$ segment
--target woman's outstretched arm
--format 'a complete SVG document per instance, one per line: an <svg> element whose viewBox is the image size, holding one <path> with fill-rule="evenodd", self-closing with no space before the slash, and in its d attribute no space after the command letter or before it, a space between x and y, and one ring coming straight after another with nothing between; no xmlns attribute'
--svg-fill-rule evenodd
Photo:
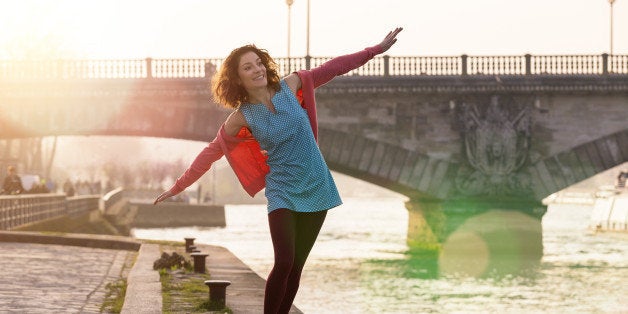
<svg viewBox="0 0 628 314"><path fill-rule="evenodd" d="M320 66L311 70L314 87L318 87L328 82L335 77L345 74L352 70L359 68L374 57L375 55L380 54L390 49L390 48L397 40L396 36L403 28L396 28L396 29L388 33L384 39L378 44L358 52L333 58Z"/></svg>
<svg viewBox="0 0 628 314"><path fill-rule="evenodd" d="M173 186L159 195L155 200L154 204L164 201L166 199L178 194L190 185L198 180L202 175L208 171L214 162L223 156L223 153L217 138L216 138L203 149L184 173L178 178Z"/></svg>
<svg viewBox="0 0 628 314"><path fill-rule="evenodd" d="M378 44L355 53L336 57L315 68L310 70L315 88L320 86L328 82L336 76L342 75L363 65L376 55L386 52L395 44L397 40L396 36L404 29L400 27L398 27L388 33L382 41ZM286 77L286 81L294 92L302 88L302 81L297 73L293 73Z"/></svg>
<svg viewBox="0 0 628 314"><path fill-rule="evenodd" d="M178 178L173 187L163 192L155 199L154 204L156 204L181 192L190 185L198 180L202 175L208 171L214 162L223 156L223 152L219 142L218 141L218 134L217 137L206 147L200 152L192 163L184 173ZM225 130L226 134L230 136L235 136L242 127L249 127L241 112L236 110L230 115L222 126Z"/></svg>

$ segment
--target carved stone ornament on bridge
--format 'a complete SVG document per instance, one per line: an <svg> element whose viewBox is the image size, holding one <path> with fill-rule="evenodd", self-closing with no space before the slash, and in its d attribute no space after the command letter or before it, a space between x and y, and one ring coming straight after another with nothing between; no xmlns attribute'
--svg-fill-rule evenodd
<svg viewBox="0 0 628 314"><path fill-rule="evenodd" d="M462 104L458 111L458 120L460 124L464 146L464 154L468 162L468 167L461 167L456 179L456 185L459 192L465 195L496 195L501 196L528 195L531 191L529 176L520 170L527 160L530 145L531 125L531 106L519 104L512 101L506 102L502 100L507 97L491 96L489 103Z"/></svg>

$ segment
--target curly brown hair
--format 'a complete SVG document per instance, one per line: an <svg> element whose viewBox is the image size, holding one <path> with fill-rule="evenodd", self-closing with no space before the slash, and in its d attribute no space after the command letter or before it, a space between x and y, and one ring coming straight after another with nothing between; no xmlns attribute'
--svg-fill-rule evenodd
<svg viewBox="0 0 628 314"><path fill-rule="evenodd" d="M253 51L260 59L266 70L266 74L268 81L268 85L276 91L280 91L280 79L277 70L277 64L272 58L266 50L257 48L254 44L250 44L234 49L223 62L218 73L212 77L211 86L214 100L218 103L222 104L227 107L237 108L242 104L248 102L248 94L244 87L238 84L239 81L238 70L240 59L245 53Z"/></svg>

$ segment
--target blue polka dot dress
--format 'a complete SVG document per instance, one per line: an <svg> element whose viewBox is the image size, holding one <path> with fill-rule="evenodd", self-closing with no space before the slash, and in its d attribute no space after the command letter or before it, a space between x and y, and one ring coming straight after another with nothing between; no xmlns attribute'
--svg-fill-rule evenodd
<svg viewBox="0 0 628 314"><path fill-rule="evenodd" d="M266 176L266 187L265 194L268 200L268 212L281 208L285 208L299 212L313 212L326 210L337 206L342 203L334 181L315 140L313 134L306 111L300 105L285 81L281 80L281 89L271 98L275 108L275 112L271 112L264 104L242 104L239 109L243 114L250 127L252 134L260 144L261 148L268 152L267 163L271 170Z"/></svg>

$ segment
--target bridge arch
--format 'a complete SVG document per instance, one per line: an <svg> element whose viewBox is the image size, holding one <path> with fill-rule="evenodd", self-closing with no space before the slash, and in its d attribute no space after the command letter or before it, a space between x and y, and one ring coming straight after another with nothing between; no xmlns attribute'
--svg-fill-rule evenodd
<svg viewBox="0 0 628 314"><path fill-rule="evenodd" d="M535 190L537 197L554 193L593 176L606 170L622 164L628 161L628 128L599 138L546 158L530 166L530 172L535 176Z"/></svg>
<svg viewBox="0 0 628 314"><path fill-rule="evenodd" d="M337 130L321 129L321 149L332 170L351 175L396 191L412 198L435 199L445 200L456 196L456 179L462 163L423 154L397 145ZM594 140L530 164L522 170L529 178L530 187L534 192L534 199L540 202L545 197L611 168L628 161L628 129L626 129Z"/></svg>

